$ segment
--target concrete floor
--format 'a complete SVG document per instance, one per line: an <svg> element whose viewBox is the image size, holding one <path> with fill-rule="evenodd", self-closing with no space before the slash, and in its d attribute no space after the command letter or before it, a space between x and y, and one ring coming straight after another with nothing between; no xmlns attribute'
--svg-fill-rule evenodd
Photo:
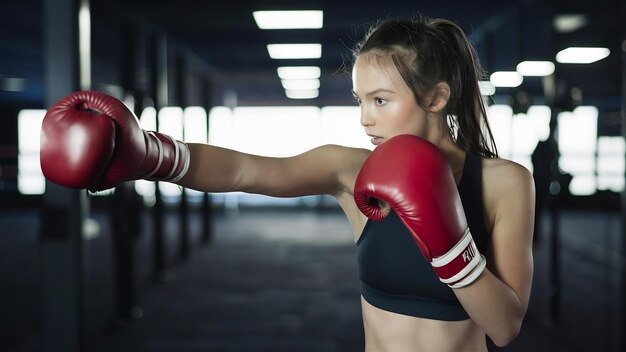
<svg viewBox="0 0 626 352"><path fill-rule="evenodd" d="M179 219L173 211L166 214L168 272L163 281L155 282L151 275L151 221L145 216L143 232L137 240L137 285L142 317L136 320L117 320L113 312L111 234L105 214L94 214L101 226L101 235L87 244L86 321L86 345L89 352L120 351L362 351L364 346L354 239L345 217L336 211L255 210L218 213L214 219L214 238L209 246L199 246L200 214L193 210L189 220L193 246L190 260L177 260L177 232ZM622 351L624 279L622 233L619 213L568 211L559 216L561 248L561 291L558 320L552 319L550 300L550 218L543 223L544 234L535 246L535 277L530 307L520 335L510 346L495 351ZM41 287L38 281L37 214L33 211L5 211L0 214L0 269L4 283L0 295L0 350L12 352L41 351Z"/></svg>

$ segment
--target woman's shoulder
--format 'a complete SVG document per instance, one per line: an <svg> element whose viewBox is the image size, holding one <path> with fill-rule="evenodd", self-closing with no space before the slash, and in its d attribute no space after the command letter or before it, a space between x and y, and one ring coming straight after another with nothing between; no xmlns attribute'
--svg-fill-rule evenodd
<svg viewBox="0 0 626 352"><path fill-rule="evenodd" d="M352 186L362 166L371 153L371 150L340 145L332 144L326 144L313 149L302 155L302 167L310 166L314 159L317 167L326 169L337 177L345 190L352 191Z"/></svg>
<svg viewBox="0 0 626 352"><path fill-rule="evenodd" d="M483 158L483 189L485 214L488 220L488 225L492 230L492 235L496 233L495 228L495 224L499 222L503 223L497 219L509 219L510 223L521 223L528 220L528 214L532 214L532 210L534 207L534 201L535 193L532 175L527 168L513 161L500 158Z"/></svg>
<svg viewBox="0 0 626 352"><path fill-rule="evenodd" d="M339 184L335 193L333 194L348 217L352 225L362 229L367 219L358 209L353 197L354 191L354 187L359 171L371 153L371 149L357 148L338 145L329 145L318 146L317 152L326 156L325 163L332 164L331 168L335 170L337 180ZM355 233L360 233L360 231L355 230ZM325 165L322 167L329 167Z"/></svg>
<svg viewBox="0 0 626 352"><path fill-rule="evenodd" d="M493 222L498 213L502 213L513 204L518 204L515 207L533 203L534 195L534 183L531 172L524 166L516 162L501 158L482 158L483 172L483 189L485 208L489 217Z"/></svg>
<svg viewBox="0 0 626 352"><path fill-rule="evenodd" d="M522 186L522 185L532 181L532 174L526 167L516 162L502 158L482 158L483 174L483 178L486 184L491 184L505 186Z"/></svg>
<svg viewBox="0 0 626 352"><path fill-rule="evenodd" d="M332 144L326 144L317 148L313 151L323 155L325 159L331 161L328 159L334 160L337 164L347 168L348 169L353 169L358 171L371 153L371 150L363 148L358 148Z"/></svg>
<svg viewBox="0 0 626 352"><path fill-rule="evenodd" d="M329 152L337 153L354 156L359 156L367 158L371 153L372 151L368 149L348 146L335 144L325 144L318 147L320 149Z"/></svg>

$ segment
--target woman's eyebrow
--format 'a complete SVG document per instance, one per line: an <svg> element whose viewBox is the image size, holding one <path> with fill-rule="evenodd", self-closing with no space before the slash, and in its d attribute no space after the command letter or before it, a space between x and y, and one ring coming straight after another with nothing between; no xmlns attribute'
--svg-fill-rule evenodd
<svg viewBox="0 0 626 352"><path fill-rule="evenodd" d="M387 93L396 93L392 90L391 90L383 88L379 88L365 94L366 97L369 97L378 94L382 92ZM358 97L359 96L355 93L357 92L352 91L352 95L356 97Z"/></svg>

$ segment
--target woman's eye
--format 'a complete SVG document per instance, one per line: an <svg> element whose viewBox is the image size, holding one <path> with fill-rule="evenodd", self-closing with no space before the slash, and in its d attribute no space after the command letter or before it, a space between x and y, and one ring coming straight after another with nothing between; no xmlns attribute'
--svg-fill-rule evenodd
<svg viewBox="0 0 626 352"><path fill-rule="evenodd" d="M377 105L384 105L386 102L386 100L381 98L375 98L375 101Z"/></svg>

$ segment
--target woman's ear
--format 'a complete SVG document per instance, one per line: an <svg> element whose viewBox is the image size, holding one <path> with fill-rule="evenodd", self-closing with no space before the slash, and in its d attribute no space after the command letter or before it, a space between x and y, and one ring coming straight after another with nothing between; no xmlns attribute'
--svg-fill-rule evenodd
<svg viewBox="0 0 626 352"><path fill-rule="evenodd" d="M430 98L430 102L428 105L430 112L440 112L445 108L450 97L450 89L449 85L445 82L438 82L432 90L432 94Z"/></svg>

